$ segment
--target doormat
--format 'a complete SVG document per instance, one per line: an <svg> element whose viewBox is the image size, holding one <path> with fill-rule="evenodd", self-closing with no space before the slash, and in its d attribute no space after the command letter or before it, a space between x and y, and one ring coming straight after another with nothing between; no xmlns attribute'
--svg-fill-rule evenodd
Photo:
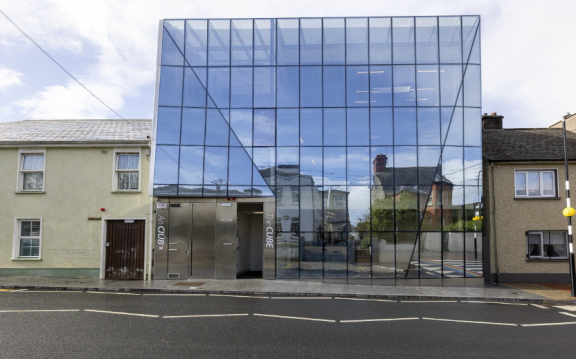
<svg viewBox="0 0 576 359"><path fill-rule="evenodd" d="M172 285L175 286L183 286L198 287L206 283L204 282L179 282Z"/></svg>

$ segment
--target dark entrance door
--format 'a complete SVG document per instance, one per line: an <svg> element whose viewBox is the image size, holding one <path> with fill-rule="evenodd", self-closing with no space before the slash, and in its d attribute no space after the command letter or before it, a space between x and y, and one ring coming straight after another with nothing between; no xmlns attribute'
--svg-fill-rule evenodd
<svg viewBox="0 0 576 359"><path fill-rule="evenodd" d="M108 220L106 226L107 231L106 236L106 252L105 279L124 280L144 280L144 274L145 231L145 220Z"/></svg>

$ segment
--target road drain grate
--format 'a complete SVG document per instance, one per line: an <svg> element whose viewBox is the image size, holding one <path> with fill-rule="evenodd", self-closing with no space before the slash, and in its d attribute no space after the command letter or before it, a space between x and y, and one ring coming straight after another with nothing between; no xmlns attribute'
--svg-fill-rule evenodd
<svg viewBox="0 0 576 359"><path fill-rule="evenodd" d="M204 282L179 282L172 285L175 286L184 286L197 287L202 285L206 283Z"/></svg>

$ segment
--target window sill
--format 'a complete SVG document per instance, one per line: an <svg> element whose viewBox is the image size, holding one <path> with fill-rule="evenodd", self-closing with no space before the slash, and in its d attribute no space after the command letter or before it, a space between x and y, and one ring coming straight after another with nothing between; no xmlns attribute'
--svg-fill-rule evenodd
<svg viewBox="0 0 576 359"><path fill-rule="evenodd" d="M563 199L560 197L515 197L514 200L558 200Z"/></svg>
<svg viewBox="0 0 576 359"><path fill-rule="evenodd" d="M559 259L526 259L526 262L567 262L570 260L567 258L563 258Z"/></svg>
<svg viewBox="0 0 576 359"><path fill-rule="evenodd" d="M141 191L139 190L114 190L112 191L110 192L112 193L116 193L114 194L123 193L141 193Z"/></svg>
<svg viewBox="0 0 576 359"><path fill-rule="evenodd" d="M40 258L13 258L10 260L15 261L39 261L42 259Z"/></svg>
<svg viewBox="0 0 576 359"><path fill-rule="evenodd" d="M15 191L17 192L13 192L16 194L45 194L45 191Z"/></svg>

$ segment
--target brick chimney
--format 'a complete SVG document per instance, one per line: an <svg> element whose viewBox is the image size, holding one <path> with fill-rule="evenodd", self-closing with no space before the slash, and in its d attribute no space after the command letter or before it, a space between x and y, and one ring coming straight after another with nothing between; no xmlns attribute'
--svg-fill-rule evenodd
<svg viewBox="0 0 576 359"><path fill-rule="evenodd" d="M503 120L504 116L499 115L498 116L496 112L494 112L489 115L486 112L482 117L482 129L487 131L490 130L502 130L503 128Z"/></svg>
<svg viewBox="0 0 576 359"><path fill-rule="evenodd" d="M378 154L373 161L373 170L374 174L380 173L385 171L388 158L386 155L382 154Z"/></svg>

